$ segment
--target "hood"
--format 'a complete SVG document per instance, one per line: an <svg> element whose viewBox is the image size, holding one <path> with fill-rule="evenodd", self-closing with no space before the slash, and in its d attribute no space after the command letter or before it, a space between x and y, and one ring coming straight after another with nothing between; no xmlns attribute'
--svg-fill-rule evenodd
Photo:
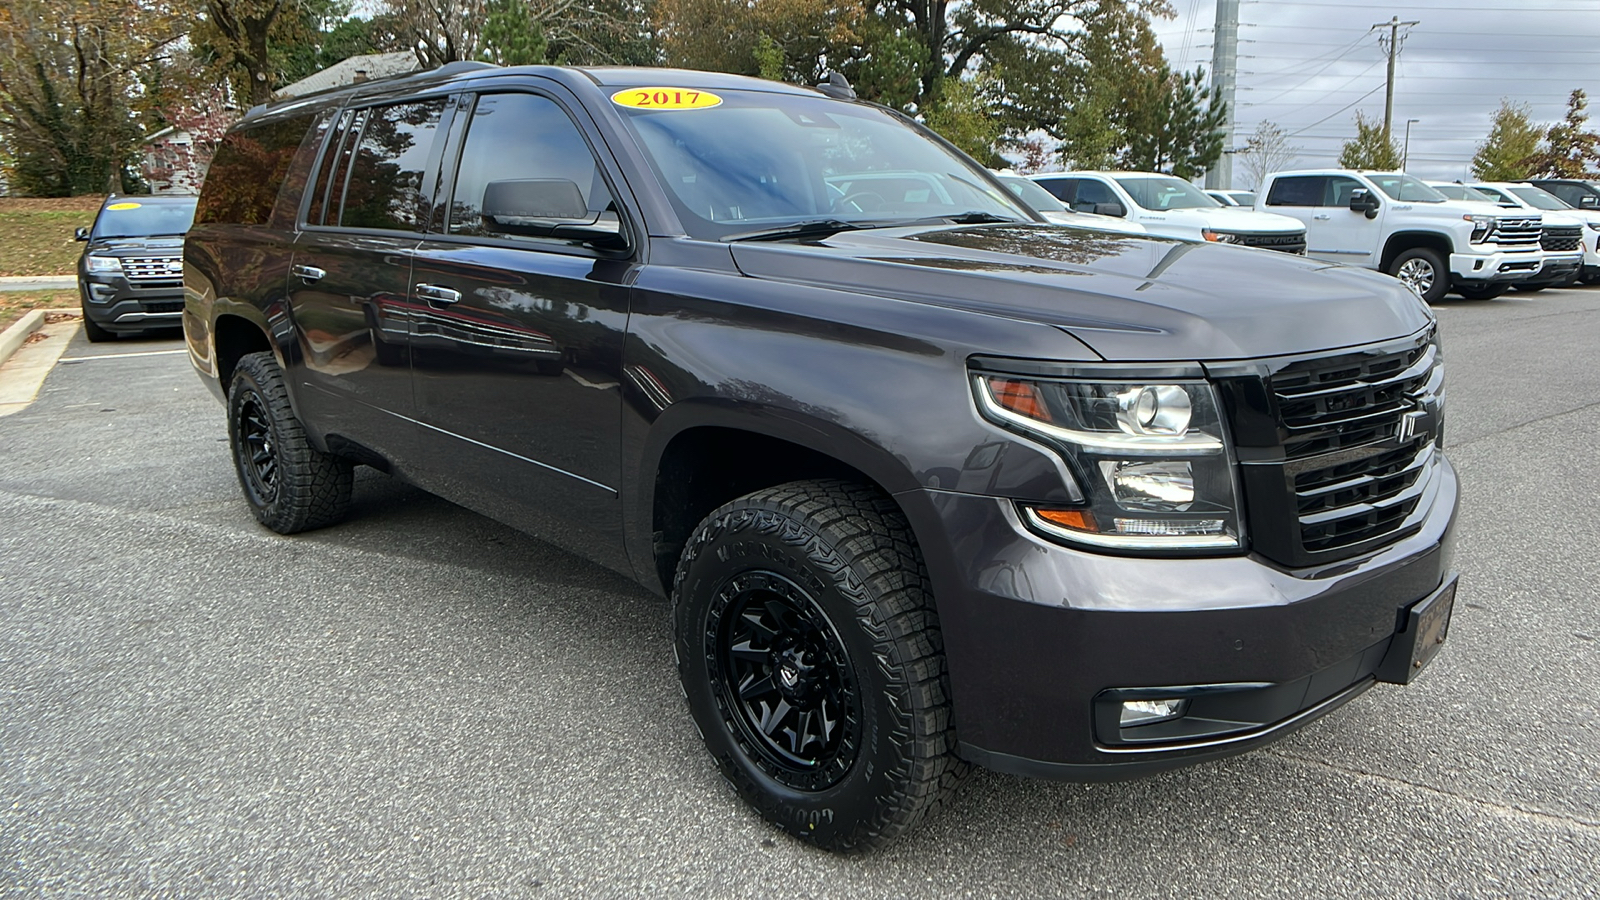
<svg viewBox="0 0 1600 900"><path fill-rule="evenodd" d="M104 256L133 257L146 255L165 256L182 254L184 239L183 235L152 237L118 237L110 238L98 237L91 240L85 251Z"/></svg>
<svg viewBox="0 0 1600 900"><path fill-rule="evenodd" d="M1053 224L1063 225L1124 234L1148 234L1148 229L1138 223L1115 217L1095 214L1065 211L1043 210L1039 213Z"/></svg>
<svg viewBox="0 0 1600 900"><path fill-rule="evenodd" d="M1146 211L1147 215L1163 218L1167 221L1190 223L1196 227L1260 233L1297 233L1305 231L1305 224L1294 218L1273 213L1259 212L1248 207L1203 207L1157 211Z"/></svg>
<svg viewBox="0 0 1600 900"><path fill-rule="evenodd" d="M1432 322L1432 314L1419 298L1392 278L1369 271L1266 250L1048 226L1019 224L939 228L902 228L842 233L816 242L736 243L730 247L741 272L756 278L798 282L1043 323L1064 329L1109 361L1187 361L1241 359L1320 351L1379 341L1413 333Z"/></svg>

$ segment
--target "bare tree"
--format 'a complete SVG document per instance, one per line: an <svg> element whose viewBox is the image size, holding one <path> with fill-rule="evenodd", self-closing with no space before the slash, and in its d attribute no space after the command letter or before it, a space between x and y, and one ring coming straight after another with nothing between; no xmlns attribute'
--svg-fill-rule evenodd
<svg viewBox="0 0 1600 900"><path fill-rule="evenodd" d="M1236 161L1240 174L1244 176L1246 189L1255 190L1268 174L1288 168L1304 148L1289 144L1287 134L1281 126L1269 121L1262 121L1246 142L1245 148L1236 153Z"/></svg>
<svg viewBox="0 0 1600 900"><path fill-rule="evenodd" d="M629 0L516 0L517 13L542 32L551 58L561 57L574 64L598 64L631 61L620 48L638 39L644 28L644 15ZM492 4L485 0L384 0L384 7L392 17L401 36L426 68L456 61L482 58L486 49L483 32Z"/></svg>

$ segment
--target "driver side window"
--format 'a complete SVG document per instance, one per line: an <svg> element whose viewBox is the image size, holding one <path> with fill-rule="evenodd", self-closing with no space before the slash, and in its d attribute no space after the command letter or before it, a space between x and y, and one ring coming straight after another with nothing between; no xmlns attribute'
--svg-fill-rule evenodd
<svg viewBox="0 0 1600 900"><path fill-rule="evenodd" d="M1072 208L1077 211L1093 213L1097 204L1120 202L1112 191L1109 186L1095 179L1084 179L1079 182Z"/></svg>
<svg viewBox="0 0 1600 900"><path fill-rule="evenodd" d="M592 219L605 213L616 214L616 208L591 149L567 113L552 100L532 94L508 93L480 95L473 108L456 172L448 220L449 233L546 242L562 239L511 233L499 229L484 214L484 198L490 184L496 182L559 180L572 183Z"/></svg>

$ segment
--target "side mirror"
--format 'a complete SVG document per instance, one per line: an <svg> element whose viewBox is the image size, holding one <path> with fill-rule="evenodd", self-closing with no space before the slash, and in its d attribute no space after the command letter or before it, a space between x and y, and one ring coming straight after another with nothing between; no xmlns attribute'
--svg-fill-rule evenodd
<svg viewBox="0 0 1600 900"><path fill-rule="evenodd" d="M1349 210L1357 212L1362 212L1370 219L1376 218L1380 203L1367 189L1359 188L1352 191L1349 200Z"/></svg>
<svg viewBox="0 0 1600 900"><path fill-rule="evenodd" d="M90 237L90 232L88 228L84 227L78 227L75 232L75 240L81 242L88 241Z"/></svg>
<svg viewBox="0 0 1600 900"><path fill-rule="evenodd" d="M1124 206L1119 202L1111 202L1095 203L1093 210L1094 214L1116 217L1125 217L1127 212Z"/></svg>
<svg viewBox="0 0 1600 900"><path fill-rule="evenodd" d="M485 222L485 230L492 233L547 237L581 241L602 249L621 249L626 246L619 217L613 212L590 213L576 183L563 179L518 179L491 182L486 186L480 213Z"/></svg>
<svg viewBox="0 0 1600 900"><path fill-rule="evenodd" d="M1600 197L1593 195L1585 195L1579 198L1578 208L1583 209L1595 209L1600 208Z"/></svg>

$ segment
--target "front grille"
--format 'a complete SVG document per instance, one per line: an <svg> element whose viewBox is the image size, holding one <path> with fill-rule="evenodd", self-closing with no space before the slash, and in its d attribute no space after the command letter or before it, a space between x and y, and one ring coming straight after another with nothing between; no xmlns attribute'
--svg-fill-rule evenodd
<svg viewBox="0 0 1600 900"><path fill-rule="evenodd" d="M1237 236L1241 245L1282 251L1296 254L1304 255L1307 246L1306 235L1304 231L1287 234L1275 234L1241 233Z"/></svg>
<svg viewBox="0 0 1600 900"><path fill-rule="evenodd" d="M1538 216L1527 217L1503 218L1498 220L1496 230L1490 240L1504 247L1513 248L1525 245L1534 246L1540 242L1542 218Z"/></svg>
<svg viewBox="0 0 1600 900"><path fill-rule="evenodd" d="M159 282L168 282L181 285L182 277L182 257L126 257L122 259L122 266L125 276L131 281L143 284L151 284Z"/></svg>
<svg viewBox="0 0 1600 900"><path fill-rule="evenodd" d="M1556 252L1563 251L1576 251L1581 249L1582 226L1564 226L1550 225L1543 228L1541 239L1541 246L1543 250Z"/></svg>
<svg viewBox="0 0 1600 900"><path fill-rule="evenodd" d="M1427 507L1439 464L1440 408L1443 364L1431 334L1335 355L1288 361L1266 375L1262 401L1247 400L1259 391L1235 381L1234 423L1250 459L1242 468L1253 550L1290 567L1332 562L1394 542L1414 532Z"/></svg>

